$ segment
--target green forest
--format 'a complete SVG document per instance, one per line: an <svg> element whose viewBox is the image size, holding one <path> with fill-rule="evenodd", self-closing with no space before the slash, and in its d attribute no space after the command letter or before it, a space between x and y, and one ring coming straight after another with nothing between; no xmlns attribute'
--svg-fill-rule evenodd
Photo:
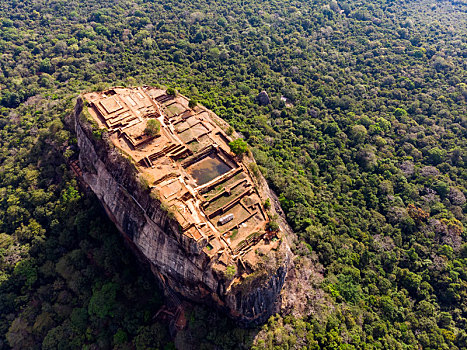
<svg viewBox="0 0 467 350"><path fill-rule="evenodd" d="M217 0L1 0L0 11L0 349L444 349L467 349L467 3L463 0ZM67 163L76 156L76 139L65 124L79 93L115 86L154 85L174 89L214 111L240 133L255 157L259 168L276 194L295 234L292 247L302 297L261 327L241 328L221 314L195 304L189 312L187 328L175 334L166 323L154 317L165 301L151 270L139 263L105 214L96 198L82 190ZM271 104L259 104L257 96L263 89L269 96Z"/></svg>

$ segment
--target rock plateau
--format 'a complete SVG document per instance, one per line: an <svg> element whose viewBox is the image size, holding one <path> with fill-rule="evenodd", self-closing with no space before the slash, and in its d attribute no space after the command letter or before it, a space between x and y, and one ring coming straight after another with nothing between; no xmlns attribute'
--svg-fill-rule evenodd
<svg viewBox="0 0 467 350"><path fill-rule="evenodd" d="M281 292L290 262L290 252L283 232L287 230L282 220L276 221L274 207L269 204L270 192L251 155L235 156L228 145L233 139L227 135L228 125L215 114L201 106L195 105L182 95L168 95L166 90L148 87L128 88L117 87L106 91L86 93L79 97L72 116L79 147L79 163L83 178L100 201L111 219L126 239L148 262L168 294L174 293L192 301L216 306L244 325L260 323L279 310Z"/></svg>

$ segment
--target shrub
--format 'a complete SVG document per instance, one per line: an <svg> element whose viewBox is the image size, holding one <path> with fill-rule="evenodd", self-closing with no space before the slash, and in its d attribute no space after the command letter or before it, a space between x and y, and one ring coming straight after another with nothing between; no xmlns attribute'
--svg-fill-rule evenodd
<svg viewBox="0 0 467 350"><path fill-rule="evenodd" d="M279 225L278 223L275 219L271 219L268 223L266 228L267 228L268 231L275 232L279 230Z"/></svg>
<svg viewBox="0 0 467 350"><path fill-rule="evenodd" d="M237 271L235 266L231 265L229 265L226 269L225 273L225 277L228 279L232 279L235 275Z"/></svg>
<svg viewBox="0 0 467 350"><path fill-rule="evenodd" d="M145 133L151 136L155 136L155 135L159 134L161 125L159 121L156 119L149 119L146 126Z"/></svg>

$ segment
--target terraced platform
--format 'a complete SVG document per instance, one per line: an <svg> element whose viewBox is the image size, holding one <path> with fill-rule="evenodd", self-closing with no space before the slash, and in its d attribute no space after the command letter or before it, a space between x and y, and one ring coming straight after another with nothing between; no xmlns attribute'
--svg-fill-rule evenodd
<svg viewBox="0 0 467 350"><path fill-rule="evenodd" d="M88 104L88 112L98 124L100 128L106 128L114 145L132 158L147 181L151 190L180 224L182 234L196 241L206 240L204 252L213 259L220 269L239 261L247 274L254 270L247 268L255 264L256 254L252 253L253 248L261 247L262 252L277 248L277 233L266 230L269 219L263 204L265 199L261 197L246 164L232 153L228 144L233 139L225 133L217 116L201 106L190 108L188 99L181 95L171 96L165 90L147 87L129 88L117 87L106 91L88 93L83 96ZM150 119L157 119L160 124L160 131L152 136L147 130L147 124Z"/></svg>

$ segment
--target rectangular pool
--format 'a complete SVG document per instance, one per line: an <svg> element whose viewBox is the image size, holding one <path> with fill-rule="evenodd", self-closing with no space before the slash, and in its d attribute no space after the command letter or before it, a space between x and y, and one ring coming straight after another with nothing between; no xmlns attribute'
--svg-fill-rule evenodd
<svg viewBox="0 0 467 350"><path fill-rule="evenodd" d="M210 154L187 168L187 172L192 176L197 184L201 186L224 174L232 169L232 168L221 159L214 153Z"/></svg>

